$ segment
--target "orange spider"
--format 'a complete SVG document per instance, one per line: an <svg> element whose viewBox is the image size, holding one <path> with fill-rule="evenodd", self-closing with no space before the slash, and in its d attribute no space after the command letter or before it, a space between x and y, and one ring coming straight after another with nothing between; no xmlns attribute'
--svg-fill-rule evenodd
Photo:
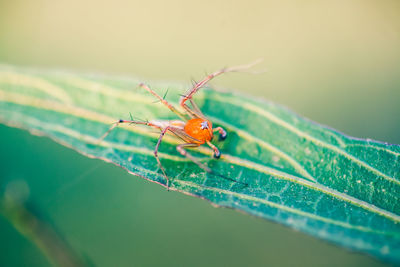
<svg viewBox="0 0 400 267"><path fill-rule="evenodd" d="M176 147L178 152L192 161L205 171L212 173L211 169L200 162L186 151L186 148L192 148L197 147L206 143L213 149L215 158L220 158L221 154L218 148L210 142L217 131L221 140L224 140L227 136L226 131L221 127L213 128L212 124L200 110L191 97L212 79L217 76L224 73L242 71L251 67L260 61L246 65L222 69L209 75L199 82L194 85L188 92L181 97L180 101L180 105L183 109L184 113L178 110L146 85L142 83L138 85L145 89L181 118L183 120L154 120L146 122L131 120L125 120L121 119L113 124L113 126L99 139L102 140L116 127L121 123L129 123L145 125L162 130L155 148L154 154L160 168L166 180L166 186L169 190L169 180L158 156L158 149L165 134L169 132L182 139L185 143L181 144ZM191 107L186 104L186 101L190 101ZM189 116L189 120L185 115Z"/></svg>

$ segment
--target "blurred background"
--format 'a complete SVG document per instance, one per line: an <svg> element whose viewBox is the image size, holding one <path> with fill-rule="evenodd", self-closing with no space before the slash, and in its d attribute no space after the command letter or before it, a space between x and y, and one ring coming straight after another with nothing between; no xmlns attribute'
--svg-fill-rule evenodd
<svg viewBox="0 0 400 267"><path fill-rule="evenodd" d="M339 130L349 135L400 144L400 2L371 0L323 1L133 1L24 0L0 1L0 64L128 75L142 78L146 81L165 80L190 83L191 78L200 79L204 74L223 67L246 63L258 58L265 58L258 68L268 70L260 75L228 74L213 81L213 86L227 88L274 101L288 107L301 115ZM226 209L215 209L205 201L167 191L155 184L139 179L112 165L93 159L89 159L46 138L33 136L24 131L0 126L0 193L6 192L9 182L22 181L28 189L28 200L46 219L76 252L97 266L268 266L378 266L383 264L368 256L348 251L276 224ZM4 218L0 216L0 266L42 266L50 264L35 245L16 231Z"/></svg>

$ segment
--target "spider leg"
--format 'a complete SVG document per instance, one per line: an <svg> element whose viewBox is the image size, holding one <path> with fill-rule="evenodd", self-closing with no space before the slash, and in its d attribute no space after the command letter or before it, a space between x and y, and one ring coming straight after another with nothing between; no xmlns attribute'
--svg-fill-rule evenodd
<svg viewBox="0 0 400 267"><path fill-rule="evenodd" d="M189 100L196 115L197 115L201 118L205 118L204 114L201 111L197 105L193 100L191 97Z"/></svg>
<svg viewBox="0 0 400 267"><path fill-rule="evenodd" d="M150 89L148 86L143 83L140 83L139 86L143 88L153 95L154 96L159 100L173 112L177 115L182 119L186 121L187 120L186 117L171 104L163 98L157 94L154 90Z"/></svg>
<svg viewBox="0 0 400 267"><path fill-rule="evenodd" d="M160 160L158 156L158 150L161 143L162 139L168 130L172 130L174 128L169 126L162 128L160 126L150 122L146 122L130 120L123 120L121 119L113 124L110 128L103 136L99 138L99 142L100 142L114 129L120 124L123 123L129 123L145 125L152 127L157 128L161 130L161 133L157 143L154 151L154 155L163 174L166 179L167 183L166 184L167 189L169 190L169 179L163 166L162 165Z"/></svg>
<svg viewBox="0 0 400 267"><path fill-rule="evenodd" d="M189 90L186 94L181 97L180 101L180 105L186 110L190 110L190 109L186 104L185 102L193 97L194 94L211 80L215 77L224 73L233 72L237 72L244 71L249 68L250 68L261 61L259 60L255 61L255 62L245 65L238 66L227 68L222 69L215 72L207 76L202 80L201 81L196 83L191 90ZM196 114L197 115L201 115L195 113L197 112L193 111L191 112Z"/></svg>
<svg viewBox="0 0 400 267"><path fill-rule="evenodd" d="M168 126L164 128L161 133L154 151L154 155L163 174L166 179L166 186L168 191L169 189L169 179L167 175L166 174L164 167L162 165L160 160L158 156L158 149L162 140L162 139L167 131L170 130L170 127Z"/></svg>
<svg viewBox="0 0 400 267"><path fill-rule="evenodd" d="M212 170L205 165L200 162L194 157L188 153L185 149L185 148L198 147L199 145L200 144L188 143L184 143L186 144L181 144L176 147L178 152L182 155L188 158L202 169L209 173L212 173Z"/></svg>
<svg viewBox="0 0 400 267"><path fill-rule="evenodd" d="M200 112L201 113L197 113L194 109L193 111L188 105L184 104L185 105L181 105L185 110L190 117L193 118L204 118L204 115Z"/></svg>
<svg viewBox="0 0 400 267"><path fill-rule="evenodd" d="M221 127L217 127L212 130L215 132L219 132L219 139L222 140L226 139L227 135L227 132Z"/></svg>
<svg viewBox="0 0 400 267"><path fill-rule="evenodd" d="M220 158L221 154L218 148L209 141L207 141L207 144L213 149L214 153L214 158L218 158L216 159Z"/></svg>
<svg viewBox="0 0 400 267"><path fill-rule="evenodd" d="M106 133L105 133L99 138L98 143L99 143L107 137L109 133L113 130L120 124L125 123L129 123L145 125L161 129L160 127L150 122L146 122L130 120L124 120L120 119L120 120L114 123L113 124Z"/></svg>

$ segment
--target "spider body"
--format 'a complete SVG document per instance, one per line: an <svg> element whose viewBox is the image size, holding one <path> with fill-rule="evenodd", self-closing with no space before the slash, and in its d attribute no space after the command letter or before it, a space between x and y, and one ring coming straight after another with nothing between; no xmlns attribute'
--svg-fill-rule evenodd
<svg viewBox="0 0 400 267"><path fill-rule="evenodd" d="M226 131L220 127L213 128L212 122L204 115L192 99L193 96L212 79L217 76L224 73L241 71L250 67L257 63L256 62L251 64L229 68L222 69L207 76L202 80L194 85L188 92L181 97L179 105L183 110L183 112L177 109L162 97L143 83L138 85L157 98L157 99L183 120L173 120L169 121L161 120L154 120L146 122L131 120L118 120L100 139L100 141L106 137L111 131L121 123L138 124L144 125L159 129L161 133L155 148L154 154L160 168L166 180L166 186L169 190L169 179L161 162L158 156L158 149L165 134L169 133L174 135L184 142L176 147L178 152L192 161L205 171L212 173L211 169L187 152L185 148L194 148L206 143L214 152L213 154L215 158L220 158L221 154L218 148L211 143L215 132L218 132L220 140L224 140L227 135ZM187 100L191 106L186 105Z"/></svg>
<svg viewBox="0 0 400 267"><path fill-rule="evenodd" d="M196 139L195 143L197 143L200 145L212 140L213 136L213 131L212 124L209 120L205 120L201 118L195 118L187 121L184 127L184 131L190 136Z"/></svg>

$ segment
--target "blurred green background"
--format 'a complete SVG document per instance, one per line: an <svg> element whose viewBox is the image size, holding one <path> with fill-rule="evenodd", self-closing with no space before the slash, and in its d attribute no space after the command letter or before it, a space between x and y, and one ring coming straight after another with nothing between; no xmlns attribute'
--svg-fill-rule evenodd
<svg viewBox="0 0 400 267"><path fill-rule="evenodd" d="M371 138L392 143L400 143L400 1L209 1L136 1L20 0L4 1L0 2L0 63L45 68L56 68L136 76L151 84L152 80L169 80L189 83L191 78L200 79L208 72L227 66L245 63L261 57L265 61L257 67L268 71L261 75L229 74L212 82L217 87L231 88L280 103L306 117L356 137ZM226 209L215 209L205 201L165 190L159 186L127 174L124 170L98 160L87 158L44 137L35 137L24 131L0 126L0 191L4 191L10 181L25 181L30 191L29 200L47 219L73 248L98 266L304 266L377 266L383 264L368 256L348 251L276 224ZM0 266L41 266L49 264L37 248L0 217Z"/></svg>

